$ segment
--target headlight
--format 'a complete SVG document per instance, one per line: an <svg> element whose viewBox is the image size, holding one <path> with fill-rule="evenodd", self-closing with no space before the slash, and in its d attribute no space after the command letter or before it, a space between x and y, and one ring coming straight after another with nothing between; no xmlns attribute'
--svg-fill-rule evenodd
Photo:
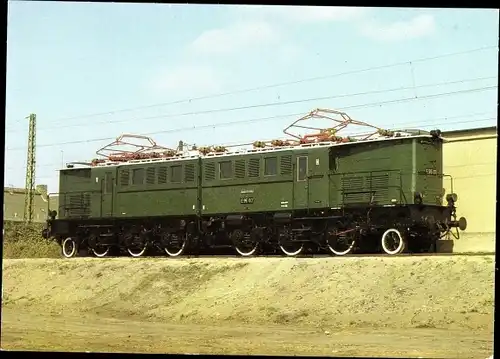
<svg viewBox="0 0 500 359"><path fill-rule="evenodd" d="M457 202L458 198L457 194L453 193L446 195L446 201L449 202Z"/></svg>

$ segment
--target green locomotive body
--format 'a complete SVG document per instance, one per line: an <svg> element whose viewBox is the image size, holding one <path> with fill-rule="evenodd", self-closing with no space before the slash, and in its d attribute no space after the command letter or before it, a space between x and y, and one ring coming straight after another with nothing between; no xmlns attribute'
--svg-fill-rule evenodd
<svg viewBox="0 0 500 359"><path fill-rule="evenodd" d="M441 235L456 227L466 229L466 219L455 220L455 194L448 195L445 201L443 186L442 140L439 136L428 134L414 136L385 138L360 142L335 143L325 142L257 149L247 151L136 160L125 163L106 163L94 166L61 170L58 219L53 211L45 234L56 238L61 244L67 257L75 255L78 250L89 250L98 256L105 256L112 247L126 249L132 256L142 256L149 247L161 248L172 257L189 250L198 252L206 247L233 246L240 255L252 255L259 251L280 249L287 255L297 255L307 248L317 250L325 249L338 255L350 253L356 248L380 251L381 235L383 251L390 254L400 253L405 249L420 251L429 249ZM396 248L391 250L387 242L390 234L396 235ZM69 242L71 249L64 250Z"/></svg>
<svg viewBox="0 0 500 359"><path fill-rule="evenodd" d="M199 158L141 161L120 165L62 170L60 177L61 198L59 206L59 219L86 218L90 219L214 215L261 212L300 211L358 205L362 206L373 205L414 204L414 193L421 193L423 205L442 205L444 200L442 172L442 141L420 136L416 137L352 144L309 146L293 149L277 149Z"/></svg>

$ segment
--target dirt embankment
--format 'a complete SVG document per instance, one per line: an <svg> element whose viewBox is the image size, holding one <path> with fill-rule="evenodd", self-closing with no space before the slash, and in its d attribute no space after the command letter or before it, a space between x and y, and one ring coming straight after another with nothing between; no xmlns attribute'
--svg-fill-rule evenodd
<svg viewBox="0 0 500 359"><path fill-rule="evenodd" d="M125 318L172 323L204 323L228 322L256 324L285 323L323 327L371 327L456 328L493 330L494 256L473 257L458 256L452 257L363 258L285 259L276 258L232 259L182 259L178 260L118 258L108 259L83 258L70 260L60 259L12 259L3 261L3 306L30 310L42 310L49 313L96 314L104 317Z"/></svg>

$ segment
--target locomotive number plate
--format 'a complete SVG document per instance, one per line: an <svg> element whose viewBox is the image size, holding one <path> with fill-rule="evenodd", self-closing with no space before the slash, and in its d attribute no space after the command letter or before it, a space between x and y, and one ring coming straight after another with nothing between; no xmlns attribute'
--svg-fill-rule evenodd
<svg viewBox="0 0 500 359"><path fill-rule="evenodd" d="M240 200L240 204L253 204L254 202L254 198L252 197L241 197Z"/></svg>

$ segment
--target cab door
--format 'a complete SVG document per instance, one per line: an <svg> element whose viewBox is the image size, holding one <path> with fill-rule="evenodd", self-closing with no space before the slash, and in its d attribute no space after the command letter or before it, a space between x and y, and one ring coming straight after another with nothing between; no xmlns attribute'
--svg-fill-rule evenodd
<svg viewBox="0 0 500 359"><path fill-rule="evenodd" d="M294 191L294 209L308 209L308 195L309 187L308 178L309 162L307 153L296 154L295 163L295 168Z"/></svg>
<svg viewBox="0 0 500 359"><path fill-rule="evenodd" d="M115 171L106 169L101 178L101 217L112 217L114 213L113 208L114 203L113 201L114 197L113 194L115 187L116 176L115 175Z"/></svg>

